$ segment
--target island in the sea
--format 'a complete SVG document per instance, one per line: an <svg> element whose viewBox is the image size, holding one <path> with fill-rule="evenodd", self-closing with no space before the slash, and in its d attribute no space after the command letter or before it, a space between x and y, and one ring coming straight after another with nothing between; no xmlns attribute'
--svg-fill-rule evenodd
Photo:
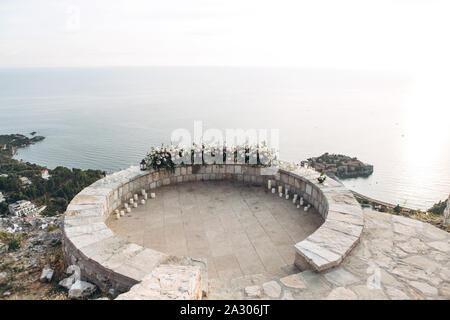
<svg viewBox="0 0 450 320"><path fill-rule="evenodd" d="M318 157L314 157L310 158L302 163L306 163L317 171L325 174L332 177L336 177L342 179L349 178L362 177L366 177L373 173L373 165L367 164L362 162L355 157L351 157L339 154L333 154L325 153Z"/></svg>
<svg viewBox="0 0 450 320"><path fill-rule="evenodd" d="M44 140L46 138L43 136L34 136L33 138L29 138L24 135L20 134L12 134L8 135L0 135L0 152L4 154L10 155L14 155L17 149L20 148L26 147L37 142Z"/></svg>

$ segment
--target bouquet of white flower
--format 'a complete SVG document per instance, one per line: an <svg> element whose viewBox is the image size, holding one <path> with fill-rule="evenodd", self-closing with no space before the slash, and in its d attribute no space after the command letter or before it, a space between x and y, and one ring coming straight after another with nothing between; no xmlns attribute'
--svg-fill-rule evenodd
<svg viewBox="0 0 450 320"><path fill-rule="evenodd" d="M173 172L176 165L207 164L239 163L244 164L248 164L260 166L270 166L276 159L276 151L268 147L266 143L262 141L261 145L255 145L251 146L247 145L237 146L215 145L215 146L204 144L200 145L194 144L189 148L171 145L164 147L164 144L159 148L152 147L146 158L141 161L141 168L146 169L167 169Z"/></svg>

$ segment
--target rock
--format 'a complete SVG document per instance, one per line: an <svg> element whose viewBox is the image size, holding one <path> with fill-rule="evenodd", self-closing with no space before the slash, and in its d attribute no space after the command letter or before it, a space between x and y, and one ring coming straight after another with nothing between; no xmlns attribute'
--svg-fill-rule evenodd
<svg viewBox="0 0 450 320"><path fill-rule="evenodd" d="M55 232L45 232L40 234L37 240L45 246L51 246L53 247L59 245L61 242L62 233L59 231Z"/></svg>
<svg viewBox="0 0 450 320"><path fill-rule="evenodd" d="M413 287L415 288L425 295L430 296L434 296L438 295L438 290L434 287L431 286L424 282L414 281L409 281L408 283Z"/></svg>
<svg viewBox="0 0 450 320"><path fill-rule="evenodd" d="M323 296L323 294L328 293L331 289L331 287L329 283L324 279L323 275L322 275L310 270L307 270L300 273L299 274L299 275L301 279L305 284L307 288L307 290L314 294L317 294Z"/></svg>
<svg viewBox="0 0 450 320"><path fill-rule="evenodd" d="M424 271L428 274L429 274L437 270L441 269L441 265L432 260L427 258L428 257L421 256L417 255L419 256L413 256L405 258L402 260L405 262L409 265L413 265Z"/></svg>
<svg viewBox="0 0 450 320"><path fill-rule="evenodd" d="M270 281L263 284L264 293L268 296L272 298L277 298L280 296L281 292L281 286L275 281Z"/></svg>
<svg viewBox="0 0 450 320"><path fill-rule="evenodd" d="M167 265L165 264L159 266L153 270L151 274L146 275L141 282L133 286L129 291L118 296L115 300L201 300L202 296L202 269L198 266Z"/></svg>
<svg viewBox="0 0 450 320"><path fill-rule="evenodd" d="M386 286L386 292L391 299L394 300L403 300L410 299L408 295L399 289L391 286Z"/></svg>
<svg viewBox="0 0 450 320"><path fill-rule="evenodd" d="M88 282L77 280L71 287L69 291L68 296L70 299L80 299L88 297L93 294L96 290L96 286Z"/></svg>
<svg viewBox="0 0 450 320"><path fill-rule="evenodd" d="M245 288L245 292L246 296L250 297L257 298L261 297L261 291L262 291L260 286L256 285L254 286L249 286Z"/></svg>
<svg viewBox="0 0 450 320"><path fill-rule="evenodd" d="M444 284L440 289L440 291L441 295L445 297L446 299L450 299L450 284Z"/></svg>
<svg viewBox="0 0 450 320"><path fill-rule="evenodd" d="M67 274L72 275L67 278L64 279L59 282L59 285L67 289L68 290L70 290L72 286L75 282L81 278L81 274L80 269L77 265L71 265L67 268L66 273Z"/></svg>
<svg viewBox="0 0 450 320"><path fill-rule="evenodd" d="M340 287L333 289L330 293L326 298L328 300L355 300L357 299L357 295L352 291L343 287Z"/></svg>
<svg viewBox="0 0 450 320"><path fill-rule="evenodd" d="M366 285L359 285L351 288L357 295L359 299L364 300L384 300L388 299L381 288L370 288Z"/></svg>
<svg viewBox="0 0 450 320"><path fill-rule="evenodd" d="M108 290L108 296L112 298L113 300L116 296L116 292L115 289L111 288Z"/></svg>
<svg viewBox="0 0 450 320"><path fill-rule="evenodd" d="M75 276L73 275L69 277L64 279L59 282L59 285L67 289L68 290L70 290L72 286L75 282Z"/></svg>
<svg viewBox="0 0 450 320"><path fill-rule="evenodd" d="M415 228L411 226L409 226L402 224L395 223L394 226L394 230L396 233L400 233L400 234L408 236L408 235L415 234L416 232Z"/></svg>
<svg viewBox="0 0 450 320"><path fill-rule="evenodd" d="M283 295L281 299L284 300L294 300L294 298L291 292L286 290Z"/></svg>
<svg viewBox="0 0 450 320"><path fill-rule="evenodd" d="M50 282L52 279L54 272L51 268L47 267L42 270L42 273L40 277L40 281L43 282Z"/></svg>
<svg viewBox="0 0 450 320"><path fill-rule="evenodd" d="M300 289L306 289L306 285L305 284L300 278L297 274L292 274L292 275L281 278L280 281L286 286L291 288Z"/></svg>
<svg viewBox="0 0 450 320"><path fill-rule="evenodd" d="M449 253L450 251L450 245L448 242L442 241L435 241L433 242L428 242L427 244L433 248L440 251L447 253Z"/></svg>
<svg viewBox="0 0 450 320"><path fill-rule="evenodd" d="M7 245L3 245L1 246L0 247L0 255L6 254L8 252L9 246Z"/></svg>
<svg viewBox="0 0 450 320"><path fill-rule="evenodd" d="M337 286L346 286L357 282L361 280L360 279L351 273L342 268L338 268L329 272L324 275L327 280L333 284Z"/></svg>
<svg viewBox="0 0 450 320"><path fill-rule="evenodd" d="M413 238L403 242L397 243L397 247L398 247L404 251L411 254L416 254L420 251L426 251L428 248L426 244L424 242L417 238Z"/></svg>
<svg viewBox="0 0 450 320"><path fill-rule="evenodd" d="M0 284L5 283L8 278L8 274L5 272L1 272L0 275Z"/></svg>
<svg viewBox="0 0 450 320"><path fill-rule="evenodd" d="M30 259L26 262L23 264L28 268L33 268L37 267L37 262L36 258L32 258Z"/></svg>

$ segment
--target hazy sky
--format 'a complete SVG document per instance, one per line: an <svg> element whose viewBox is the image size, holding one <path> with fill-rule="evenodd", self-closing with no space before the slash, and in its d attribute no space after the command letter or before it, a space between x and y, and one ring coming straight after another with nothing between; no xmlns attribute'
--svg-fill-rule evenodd
<svg viewBox="0 0 450 320"><path fill-rule="evenodd" d="M426 0L270 0L82 0L78 1L52 0L0 0L0 67L33 66L160 65L277 66L285 66L363 69L449 69L450 45L450 0Z"/></svg>

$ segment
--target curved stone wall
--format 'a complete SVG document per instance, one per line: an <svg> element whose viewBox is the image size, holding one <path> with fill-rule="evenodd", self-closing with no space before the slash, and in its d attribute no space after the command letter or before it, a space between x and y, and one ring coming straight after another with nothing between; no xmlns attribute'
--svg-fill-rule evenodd
<svg viewBox="0 0 450 320"><path fill-rule="evenodd" d="M328 178L325 185L317 182L318 172L301 168L297 172L273 168L264 168L241 164L225 164L223 165L197 165L176 167L174 174L167 171L140 171L138 167L131 167L103 178L80 192L70 203L64 216L63 231L63 243L66 262L70 264L78 264L83 278L96 284L104 291L112 288L119 292L127 291L161 265L179 265L205 269L203 261L180 257L175 257L128 242L118 237L106 226L105 221L110 213L143 189L148 190L175 183L208 180L224 180L229 179L254 184L266 186L269 179L277 181L273 185L288 186L291 193L297 193L314 206L325 220L324 224L306 239L296 244L296 253L295 264L301 269L313 269L321 271L339 264L359 240L363 227L363 216L361 208L349 190L334 180ZM203 294L207 293L207 285L203 282ZM202 279L205 283L205 271Z"/></svg>

